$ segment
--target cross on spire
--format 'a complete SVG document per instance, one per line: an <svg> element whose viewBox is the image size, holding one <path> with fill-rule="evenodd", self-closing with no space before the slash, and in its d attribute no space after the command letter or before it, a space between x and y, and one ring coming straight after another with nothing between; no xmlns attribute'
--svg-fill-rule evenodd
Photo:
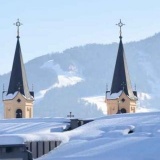
<svg viewBox="0 0 160 160"><path fill-rule="evenodd" d="M135 88L135 92L136 90L136 83L135 86L134 85Z"/></svg>
<svg viewBox="0 0 160 160"><path fill-rule="evenodd" d="M67 117L71 118L75 116L71 114L73 113L71 111L68 116L67 114Z"/></svg>
<svg viewBox="0 0 160 160"><path fill-rule="evenodd" d="M5 86L3 82L3 93L5 90Z"/></svg>
<svg viewBox="0 0 160 160"><path fill-rule="evenodd" d="M32 86L32 92L34 88L34 87L33 83Z"/></svg>
<svg viewBox="0 0 160 160"><path fill-rule="evenodd" d="M126 25L122 23L120 18L120 22L117 24L116 25L120 27L120 38L119 36L120 40L122 37L122 33L121 29L123 25Z"/></svg>
<svg viewBox="0 0 160 160"><path fill-rule="evenodd" d="M108 84L106 84L106 91L108 91Z"/></svg>
<svg viewBox="0 0 160 160"><path fill-rule="evenodd" d="M16 26L17 26L17 38L20 38L19 33L19 27L23 24L21 23L20 22L18 18L16 23L13 24Z"/></svg>
<svg viewBox="0 0 160 160"><path fill-rule="evenodd" d="M124 90L124 86L126 85L125 82L121 82L123 83L121 84L123 88L123 92Z"/></svg>
<svg viewBox="0 0 160 160"><path fill-rule="evenodd" d="M18 89L18 91L20 91L22 84L21 86L20 81L17 85Z"/></svg>

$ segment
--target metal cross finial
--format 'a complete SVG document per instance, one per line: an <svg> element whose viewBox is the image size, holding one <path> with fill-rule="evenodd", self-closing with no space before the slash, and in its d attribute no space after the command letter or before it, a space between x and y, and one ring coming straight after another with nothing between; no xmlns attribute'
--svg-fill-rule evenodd
<svg viewBox="0 0 160 160"><path fill-rule="evenodd" d="M121 82L123 83L121 84L123 87L123 92L124 90L124 86L126 85L125 82Z"/></svg>
<svg viewBox="0 0 160 160"><path fill-rule="evenodd" d="M17 38L20 38L19 33L19 27L23 24L21 23L20 22L18 18L16 23L13 24L17 26Z"/></svg>
<svg viewBox="0 0 160 160"><path fill-rule="evenodd" d="M34 88L34 87L33 83L32 86L32 92Z"/></svg>
<svg viewBox="0 0 160 160"><path fill-rule="evenodd" d="M108 91L108 84L106 84L106 91Z"/></svg>
<svg viewBox="0 0 160 160"><path fill-rule="evenodd" d="M18 82L17 87L18 87L18 91L20 91L22 84L21 86L20 82Z"/></svg>
<svg viewBox="0 0 160 160"><path fill-rule="evenodd" d="M136 90L136 83L135 85L135 92Z"/></svg>
<svg viewBox="0 0 160 160"><path fill-rule="evenodd" d="M3 93L5 90L5 86L3 82Z"/></svg>
<svg viewBox="0 0 160 160"><path fill-rule="evenodd" d="M122 23L120 18L120 22L117 24L116 25L120 27L120 38L122 38L122 33L121 29L123 25L126 25Z"/></svg>
<svg viewBox="0 0 160 160"><path fill-rule="evenodd" d="M74 114L73 116L71 111L68 116L67 114L67 117L71 117L70 118L74 117Z"/></svg>

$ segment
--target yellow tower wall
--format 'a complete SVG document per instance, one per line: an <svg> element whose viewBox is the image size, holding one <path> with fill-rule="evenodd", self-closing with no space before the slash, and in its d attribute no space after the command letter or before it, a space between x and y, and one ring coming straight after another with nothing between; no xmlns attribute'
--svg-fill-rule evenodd
<svg viewBox="0 0 160 160"><path fill-rule="evenodd" d="M120 98L112 99L107 99L107 96L106 98L106 102L105 100L107 107L107 114L109 115L116 114L118 111L118 104L119 106L120 111L121 109L125 109L126 111L126 113L135 113L136 111L136 100L131 100L124 92L118 97Z"/></svg>
<svg viewBox="0 0 160 160"><path fill-rule="evenodd" d="M17 109L21 109L22 111L22 118L32 118L33 116L33 100L30 100L26 99L20 92L12 99L7 100L3 100L4 104L4 118L8 119L11 118L16 118L16 113ZM20 100L20 102L17 101Z"/></svg>

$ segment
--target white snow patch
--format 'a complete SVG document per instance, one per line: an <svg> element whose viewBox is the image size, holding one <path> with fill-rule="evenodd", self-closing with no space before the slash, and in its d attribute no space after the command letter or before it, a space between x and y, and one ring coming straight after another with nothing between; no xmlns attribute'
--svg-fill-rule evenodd
<svg viewBox="0 0 160 160"><path fill-rule="evenodd" d="M114 93L110 94L110 92L107 92L106 98L109 99L114 99L119 98L122 93L122 90L117 93Z"/></svg>
<svg viewBox="0 0 160 160"><path fill-rule="evenodd" d="M83 81L83 79L79 77L73 76L69 76L59 75L58 78L58 83L55 83L53 86L53 88L59 88L63 87L70 86L74 85L82 81Z"/></svg>
<svg viewBox="0 0 160 160"><path fill-rule="evenodd" d="M59 75L58 78L58 82L54 84L48 88L44 90L39 91L36 95L35 98L37 100L43 98L47 92L55 88L59 88L63 87L72 86L82 81L83 81L83 79L79 77L73 76L69 76Z"/></svg>
<svg viewBox="0 0 160 160"><path fill-rule="evenodd" d="M82 81L84 81L84 79L82 78L77 74L78 70L75 65L70 65L69 68L68 72L62 70L59 64L54 64L54 60L51 60L47 62L43 64L44 65L40 67L43 68L50 68L56 71L58 79L58 82L57 82L51 86L46 89L40 91L36 94L35 99L37 100L43 98L47 92L55 88L59 88L64 87L76 85L78 83Z"/></svg>
<svg viewBox="0 0 160 160"><path fill-rule="evenodd" d="M44 63L41 67L42 68L47 68L48 70L48 68L53 70L56 71L57 75L66 75L70 74L71 75L76 75L74 74L78 73L78 69L76 65L72 64L71 63L68 67L68 70L66 71L63 70L59 64L55 64L54 60L49 60L49 61Z"/></svg>
<svg viewBox="0 0 160 160"><path fill-rule="evenodd" d="M6 145L11 144L9 145L16 144L24 144L24 142L23 138L19 137L16 135L0 135L0 145Z"/></svg>
<svg viewBox="0 0 160 160"><path fill-rule="evenodd" d="M27 141L38 141L59 140L64 142L68 141L68 137L57 132L62 132L64 128L65 129L68 128L69 122L70 120L63 118L39 118L25 119L21 118L23 119L8 119L0 120L0 145L15 144L22 144L26 142ZM54 134L53 132L54 129ZM61 127L61 131L60 129Z"/></svg>
<svg viewBox="0 0 160 160"><path fill-rule="evenodd" d="M2 97L3 95L2 99L5 100L10 100L15 98L19 93L25 98L27 98L25 96L18 91L17 91L13 94L9 93L11 94L5 94L3 93ZM32 97L31 95L31 99L35 99Z"/></svg>
<svg viewBox="0 0 160 160"><path fill-rule="evenodd" d="M47 88L49 89L39 91L36 95L35 98L37 100L43 98L47 91L48 91L53 88Z"/></svg>
<svg viewBox="0 0 160 160"><path fill-rule="evenodd" d="M39 133L29 134L14 134L8 135L10 134L4 135L0 135L0 145L7 145L12 144L10 145L17 144L23 144L28 141L33 141L31 142L36 141L60 141L64 142L64 143L68 141L68 137L65 136L60 133L54 132L56 133L37 134Z"/></svg>
<svg viewBox="0 0 160 160"><path fill-rule="evenodd" d="M151 99L151 95L147 93L141 92L139 93L138 94L138 99L142 100L142 101L146 100L150 100Z"/></svg>
<svg viewBox="0 0 160 160"><path fill-rule="evenodd" d="M136 111L138 113L145 112L149 112L152 111L147 108L142 107L138 107Z"/></svg>
<svg viewBox="0 0 160 160"><path fill-rule="evenodd" d="M3 94L3 100L8 100L12 99L17 96L18 92L19 91L15 92L14 94L7 94L9 95Z"/></svg>
<svg viewBox="0 0 160 160"><path fill-rule="evenodd" d="M98 109L103 110L101 111L105 114L107 114L107 109L105 101L105 97L103 96L96 96L92 97L88 97L80 98L84 101L92 104L96 104L98 108Z"/></svg>
<svg viewBox="0 0 160 160"><path fill-rule="evenodd" d="M147 103L149 106L149 104L152 99L151 95L147 93L142 92L138 92L138 96L137 107L137 111L135 112L151 112L156 111L155 106L153 110L153 107L149 108L147 108Z"/></svg>

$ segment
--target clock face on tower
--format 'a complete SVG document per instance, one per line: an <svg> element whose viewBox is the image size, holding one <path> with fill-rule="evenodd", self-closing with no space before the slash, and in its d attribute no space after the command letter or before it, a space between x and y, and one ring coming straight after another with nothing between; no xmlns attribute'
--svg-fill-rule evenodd
<svg viewBox="0 0 160 160"><path fill-rule="evenodd" d="M17 99L17 102L20 103L21 101L21 99Z"/></svg>

